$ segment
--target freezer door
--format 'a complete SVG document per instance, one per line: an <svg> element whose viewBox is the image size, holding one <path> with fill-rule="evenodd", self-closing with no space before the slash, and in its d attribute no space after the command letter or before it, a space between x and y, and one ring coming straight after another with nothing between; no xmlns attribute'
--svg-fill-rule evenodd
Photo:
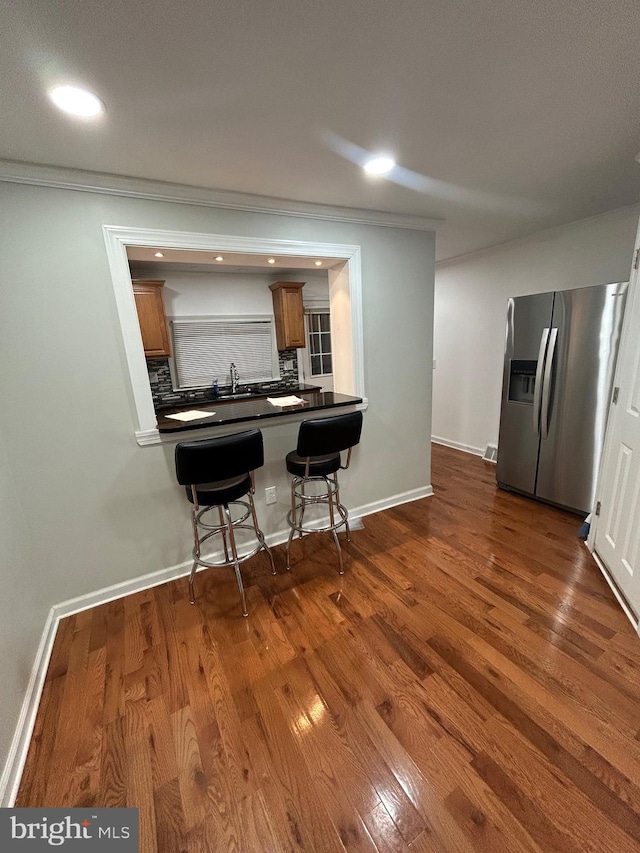
<svg viewBox="0 0 640 853"><path fill-rule="evenodd" d="M626 297L627 283L614 284L556 292L551 329L556 329L554 351L550 339L547 374L542 394L540 451L536 489L537 497L585 514L593 509L595 487L611 396L615 364Z"/></svg>
<svg viewBox="0 0 640 853"><path fill-rule="evenodd" d="M544 368L544 361L553 308L553 292L509 299L508 306L501 413L496 476L499 484L529 494L534 494L539 444L539 416L541 404L541 375Z"/></svg>

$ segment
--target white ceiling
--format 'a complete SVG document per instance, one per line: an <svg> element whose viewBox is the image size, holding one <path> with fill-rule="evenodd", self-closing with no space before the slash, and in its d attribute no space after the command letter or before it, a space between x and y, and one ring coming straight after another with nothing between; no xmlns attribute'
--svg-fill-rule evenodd
<svg viewBox="0 0 640 853"><path fill-rule="evenodd" d="M632 0L326 0L312 3L299 0L191 0L182 3L157 0L32 0L29 4L3 0L0 45L0 157L298 200L446 219L437 237L438 257L447 258L636 202L640 199L640 165L633 159L640 149L640 1ZM59 83L83 84L105 101L108 113L96 123L68 119L46 100L45 89ZM399 162L395 182L368 178L347 157L358 160L366 150L393 152Z"/></svg>

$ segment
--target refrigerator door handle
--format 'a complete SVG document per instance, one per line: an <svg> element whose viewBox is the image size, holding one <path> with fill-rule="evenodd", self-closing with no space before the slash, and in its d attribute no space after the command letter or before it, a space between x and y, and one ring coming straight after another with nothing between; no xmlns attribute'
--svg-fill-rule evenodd
<svg viewBox="0 0 640 853"><path fill-rule="evenodd" d="M550 329L544 327L541 337L535 380L533 410L533 430L538 435L540 428L540 417L544 367L545 361L545 356Z"/></svg>
<svg viewBox="0 0 640 853"><path fill-rule="evenodd" d="M548 436L551 394L552 374L558 330L557 328L550 329L549 346L544 371L544 376L541 413L542 429L542 438L546 440Z"/></svg>

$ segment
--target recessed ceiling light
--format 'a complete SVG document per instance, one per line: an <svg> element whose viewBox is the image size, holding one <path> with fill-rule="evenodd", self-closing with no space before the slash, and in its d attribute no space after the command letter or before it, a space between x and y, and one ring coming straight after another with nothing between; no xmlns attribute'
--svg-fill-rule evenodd
<svg viewBox="0 0 640 853"><path fill-rule="evenodd" d="M377 156L367 161L363 166L364 171L371 175L375 175L377 176L386 174L394 168L396 164L393 158L386 156Z"/></svg>
<svg viewBox="0 0 640 853"><path fill-rule="evenodd" d="M270 264L275 264L275 259L271 258L266 261Z"/></svg>
<svg viewBox="0 0 640 853"><path fill-rule="evenodd" d="M215 257L215 260L218 262L220 262L224 260L223 256L219 255Z"/></svg>
<svg viewBox="0 0 640 853"><path fill-rule="evenodd" d="M92 93L86 90L71 86L60 86L53 89L49 92L49 97L56 106L63 111L81 117L95 117L104 111L104 105L100 99Z"/></svg>
<svg viewBox="0 0 640 853"><path fill-rule="evenodd" d="M154 257L160 258L164 257L164 254L161 252L156 252L155 254L154 252Z"/></svg>
<svg viewBox="0 0 640 853"><path fill-rule="evenodd" d="M318 260L314 262L316 266L321 266L323 262L319 260Z"/></svg>

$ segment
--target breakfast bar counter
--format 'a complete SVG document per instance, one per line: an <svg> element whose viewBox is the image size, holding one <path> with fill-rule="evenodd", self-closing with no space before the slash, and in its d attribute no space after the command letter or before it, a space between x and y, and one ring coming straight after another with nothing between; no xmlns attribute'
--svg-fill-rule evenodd
<svg viewBox="0 0 640 853"><path fill-rule="evenodd" d="M267 420L297 413L315 412L326 410L327 414L338 413L341 408L363 403L362 398L338 393L321 391L305 392L298 391L294 395L303 401L296 405L282 407L269 402L266 397L237 400L220 400L203 403L193 403L157 413L158 432L166 434L190 432L194 430L241 423ZM184 414L191 411L198 412L201 416L187 421L179 420L168 416L178 414ZM286 396L281 393L274 394L273 398Z"/></svg>

